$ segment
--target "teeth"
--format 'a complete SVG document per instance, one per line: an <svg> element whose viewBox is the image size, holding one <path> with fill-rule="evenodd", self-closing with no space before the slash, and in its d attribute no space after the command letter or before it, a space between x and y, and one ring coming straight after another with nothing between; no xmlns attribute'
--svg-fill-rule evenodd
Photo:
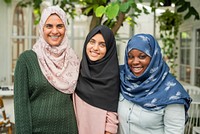
<svg viewBox="0 0 200 134"><path fill-rule="evenodd" d="M141 68L134 68L134 70L137 70L135 71L140 70L141 70Z"/></svg>
<svg viewBox="0 0 200 134"><path fill-rule="evenodd" d="M55 39L59 37L57 36L51 36L51 38Z"/></svg>

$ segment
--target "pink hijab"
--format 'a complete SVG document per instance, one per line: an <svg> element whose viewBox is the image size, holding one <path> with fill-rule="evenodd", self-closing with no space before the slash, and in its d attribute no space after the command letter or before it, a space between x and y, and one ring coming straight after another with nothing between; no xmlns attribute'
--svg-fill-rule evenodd
<svg viewBox="0 0 200 134"><path fill-rule="evenodd" d="M78 78L80 61L75 53L68 43L67 32L67 25L66 20L67 20L65 12L59 7L57 6L52 6L47 8L42 12L41 19L39 25L39 34L40 34L39 38L33 47L33 50L37 55L40 67L43 74L52 86L53 86L60 91L64 93L70 94L74 92ZM65 30L65 35L60 45L58 46L53 46L53 47L46 42L43 37L43 27L45 23L49 16L54 13L56 13L61 19L64 23L66 31Z"/></svg>

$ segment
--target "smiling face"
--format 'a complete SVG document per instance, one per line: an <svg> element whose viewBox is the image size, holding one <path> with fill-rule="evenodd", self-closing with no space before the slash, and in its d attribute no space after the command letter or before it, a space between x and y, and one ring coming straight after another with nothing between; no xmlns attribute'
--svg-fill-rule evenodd
<svg viewBox="0 0 200 134"><path fill-rule="evenodd" d="M106 44L104 38L103 38L102 34L99 33L95 35L91 38L86 47L86 52L88 56L91 61L96 61L101 59L105 56L106 52Z"/></svg>
<svg viewBox="0 0 200 134"><path fill-rule="evenodd" d="M44 36L43 34L44 39L48 44L52 46L56 46L60 45L64 37L65 33L65 27L63 22L59 17L58 15L54 14L53 14L49 16L44 25L43 30Z"/></svg>
<svg viewBox="0 0 200 134"><path fill-rule="evenodd" d="M150 57L141 51L140 51L136 49L132 49L128 54L128 64L130 69L135 76L139 76L143 74L144 70L145 71L149 64L151 59Z"/></svg>

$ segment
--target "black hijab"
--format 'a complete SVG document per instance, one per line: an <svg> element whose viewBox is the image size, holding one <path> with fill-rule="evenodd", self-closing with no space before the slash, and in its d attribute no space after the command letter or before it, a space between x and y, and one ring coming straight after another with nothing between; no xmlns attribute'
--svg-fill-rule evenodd
<svg viewBox="0 0 200 134"><path fill-rule="evenodd" d="M120 85L119 78L119 69L117 53L115 37L111 30L107 27L103 25L102 25L95 27L87 36L84 44L82 60L80 67L79 80L78 78L77 88L75 91L80 98L89 104L96 107L109 111L115 112L117 111L119 92L119 83ZM105 41L106 45L106 51L107 49L105 56L101 59L97 61L91 61L88 57L86 53L86 47L88 43L93 36L97 34L97 33L101 33Z"/></svg>

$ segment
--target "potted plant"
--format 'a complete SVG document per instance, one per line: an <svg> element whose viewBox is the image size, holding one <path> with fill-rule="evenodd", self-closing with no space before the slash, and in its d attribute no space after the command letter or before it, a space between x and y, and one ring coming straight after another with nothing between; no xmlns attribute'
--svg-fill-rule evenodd
<svg viewBox="0 0 200 134"><path fill-rule="evenodd" d="M163 43L162 51L163 51L164 58L169 65L171 70L171 72L174 76L176 74L175 67L178 65L175 62L175 61L177 58L177 51L178 47L176 45L176 41L179 30L179 27L182 23L182 16L179 14L175 12L171 12L168 8L166 11L159 16L157 22L159 23L160 27L160 37Z"/></svg>

